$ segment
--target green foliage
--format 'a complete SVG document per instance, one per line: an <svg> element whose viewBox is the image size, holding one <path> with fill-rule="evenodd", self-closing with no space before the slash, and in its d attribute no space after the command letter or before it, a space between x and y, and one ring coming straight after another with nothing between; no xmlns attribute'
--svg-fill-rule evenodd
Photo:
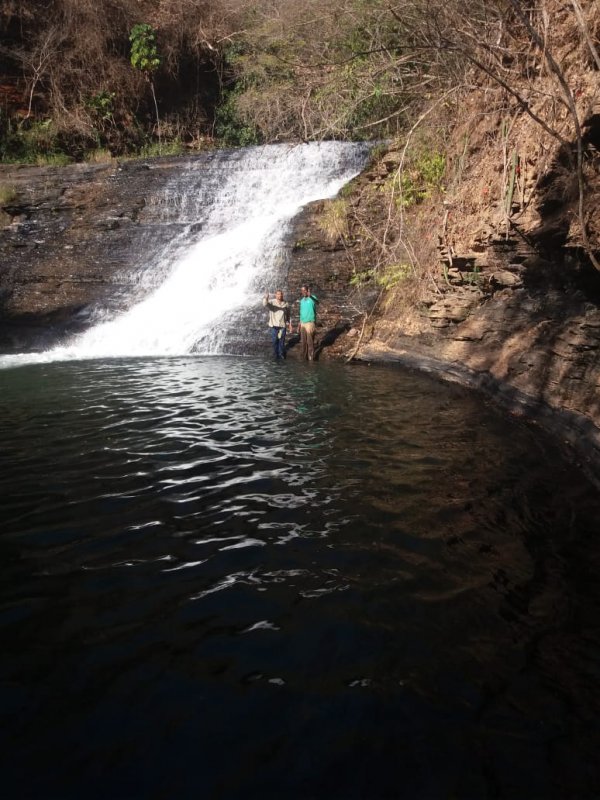
<svg viewBox="0 0 600 800"><path fill-rule="evenodd" d="M423 155L419 160L418 167L424 180L429 187L434 188L439 188L444 175L446 163L445 154L438 152L431 152Z"/></svg>
<svg viewBox="0 0 600 800"><path fill-rule="evenodd" d="M158 135L158 153L162 155L162 142L158 104L152 76L161 63L156 44L156 32L152 26L145 23L141 23L134 26L131 30L129 38L131 44L130 61L133 67L141 71L148 80L152 95L156 116Z"/></svg>
<svg viewBox="0 0 600 800"><path fill-rule="evenodd" d="M29 121L25 124L15 125L8 122L2 133L0 141L0 160L5 163L20 163L44 165L56 165L70 163L72 159L62 150L57 132L51 119L36 121Z"/></svg>
<svg viewBox="0 0 600 800"><path fill-rule="evenodd" d="M0 3L0 27L5 35L3 58L25 92L20 107L6 106L17 118L27 106L27 125L40 114L53 117L61 131L61 142L79 154L92 143L88 126L90 117L97 132L94 147L110 145L113 152L136 149L142 137L135 129L140 102L140 73L147 79L156 111L155 133L162 137L158 109L187 116L186 130L179 135L199 139L217 136L227 145L247 145L261 142L336 139L387 139L410 129L427 104L452 85L459 87L470 55L504 64L504 48L514 49L507 61L516 58L512 74L504 78L517 81L522 69L530 72L526 45L519 55L519 29L506 13L506 3L464 2L457 0L413 0L403 4L380 0L145 0L5 0ZM0 116L0 155L29 159L24 139L6 133ZM408 202L419 202L438 178L424 174L405 187ZM147 134L149 126L145 107L139 117ZM159 88L152 84L158 70L164 71ZM510 129L506 121L501 134L505 142ZM496 43L499 29L507 39ZM124 60L122 42L129 46ZM157 88L166 94L156 97Z"/></svg>
<svg viewBox="0 0 600 800"><path fill-rule="evenodd" d="M222 101L216 111L215 134L225 146L249 146L261 143L261 137L258 128L251 124L247 124L240 113L237 104L243 89L239 87L225 93Z"/></svg>
<svg viewBox="0 0 600 800"><path fill-rule="evenodd" d="M390 264L381 269L377 269L373 268L359 272L354 272L350 280L350 285L359 288L370 282L374 282L386 292L408 279L413 273L413 269L410 264L402 263L397 264Z"/></svg>
<svg viewBox="0 0 600 800"><path fill-rule="evenodd" d="M412 274L413 270L410 264L402 263L387 265L384 270L377 275L377 283L386 291L390 290L407 279Z"/></svg>
<svg viewBox="0 0 600 800"><path fill-rule="evenodd" d="M37 153L50 154L58 150L56 142L57 138L54 122L50 119L46 119L32 122L19 128L18 134L29 150Z"/></svg>
<svg viewBox="0 0 600 800"><path fill-rule="evenodd" d="M359 288L372 281L373 278L376 273L375 269L369 269L363 271L357 272L355 271L349 281L350 285L354 287Z"/></svg>
<svg viewBox="0 0 600 800"><path fill-rule="evenodd" d="M255 67L249 66L248 57L248 45L241 42L233 42L226 47L223 53L223 63L225 71L233 77L229 86L224 90L215 114L215 133L218 139L226 146L249 146L261 143L262 139L257 125L248 121L240 106L240 100L246 92L259 85L264 68L262 62ZM267 53L267 59L273 57Z"/></svg>
<svg viewBox="0 0 600 800"><path fill-rule="evenodd" d="M403 207L408 208L421 203L430 197L432 193L441 189L446 165L445 155L439 152L425 151L408 163L403 170L400 177L400 191L396 202Z"/></svg>
<svg viewBox="0 0 600 800"><path fill-rule="evenodd" d="M332 69L323 91L333 102L332 110L339 125L344 127L346 135L355 140L369 138L375 135L385 135L394 130L396 113L405 99L402 88L403 80L398 62L394 55L403 39L404 34L394 16L389 13L388 4L379 0L351 0L348 13L338 18L337 35L333 37L332 58L338 65ZM379 128L373 124L378 119L382 121Z"/></svg>
<svg viewBox="0 0 600 800"><path fill-rule="evenodd" d="M472 285L479 285L481 282L483 277L480 271L479 267L475 266L473 270L464 274L464 279L467 284Z"/></svg>
<svg viewBox="0 0 600 800"><path fill-rule="evenodd" d="M352 180L341 188L338 195L342 198L348 198L352 196L355 190L355 185Z"/></svg>
<svg viewBox="0 0 600 800"><path fill-rule="evenodd" d="M147 158L159 156L175 156L183 154L184 148L180 139L175 139L164 143L148 141L140 150L139 153L139 157Z"/></svg>
<svg viewBox="0 0 600 800"><path fill-rule="evenodd" d="M88 98L86 102L86 106L93 116L102 121L107 122L112 120L114 111L115 92L102 91L95 94Z"/></svg>
<svg viewBox="0 0 600 800"><path fill-rule="evenodd" d="M145 23L135 25L132 29L129 36L129 40L131 44L130 61L133 67L149 75L153 73L161 64L156 43L156 32L152 26Z"/></svg>
<svg viewBox="0 0 600 800"><path fill-rule="evenodd" d="M163 127L162 116L178 114L186 118L185 128L176 133L187 140L217 137L224 145L250 145L270 141L389 138L412 124L411 112L422 108L425 91L436 92L438 61L445 76L449 56L429 62L426 48L415 44L415 31L423 13L428 20L426 0L418 0L392 12L389 0L308 0L302 3L274 0L67 0L52 3L23 0L4 3L9 19L19 5L20 33L15 22L11 28L19 41L10 46L23 68L24 85L30 86L32 65L36 65L30 119L42 112L53 117L61 131L61 142L83 157L86 148L110 147L112 153L134 152L150 129L159 140L174 138ZM140 96L140 73L146 78L156 113L156 125L148 119L149 107ZM154 78L160 70L162 79L157 86ZM122 58L124 41L128 59Z"/></svg>

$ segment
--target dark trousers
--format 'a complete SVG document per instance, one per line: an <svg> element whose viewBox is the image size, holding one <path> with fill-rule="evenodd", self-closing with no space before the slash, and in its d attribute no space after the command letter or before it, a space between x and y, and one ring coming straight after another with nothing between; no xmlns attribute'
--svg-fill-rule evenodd
<svg viewBox="0 0 600 800"><path fill-rule="evenodd" d="M286 331L285 327L271 327L271 333L274 356L277 359L286 359L286 354L285 345Z"/></svg>

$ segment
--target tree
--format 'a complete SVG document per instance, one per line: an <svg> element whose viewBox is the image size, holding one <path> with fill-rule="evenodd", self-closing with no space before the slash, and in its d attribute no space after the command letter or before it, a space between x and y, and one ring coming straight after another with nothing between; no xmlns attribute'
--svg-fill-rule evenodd
<svg viewBox="0 0 600 800"><path fill-rule="evenodd" d="M131 30L129 38L131 44L130 61L133 67L141 71L149 83L154 103L157 122L157 130L159 142L159 153L162 147L161 140L160 120L154 84L152 76L161 63L156 43L156 31L150 24L142 23L134 26Z"/></svg>

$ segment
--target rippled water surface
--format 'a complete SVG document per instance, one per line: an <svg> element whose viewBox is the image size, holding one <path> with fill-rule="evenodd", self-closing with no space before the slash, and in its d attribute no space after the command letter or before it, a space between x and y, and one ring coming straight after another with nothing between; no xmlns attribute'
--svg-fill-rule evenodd
<svg viewBox="0 0 600 800"><path fill-rule="evenodd" d="M537 430L501 416L473 395L401 371L325 364L273 364L251 359L181 358L32 365L1 371L0 458L2 583L0 587L2 784L9 798L318 798L591 797L597 784L598 710L598 494Z"/></svg>

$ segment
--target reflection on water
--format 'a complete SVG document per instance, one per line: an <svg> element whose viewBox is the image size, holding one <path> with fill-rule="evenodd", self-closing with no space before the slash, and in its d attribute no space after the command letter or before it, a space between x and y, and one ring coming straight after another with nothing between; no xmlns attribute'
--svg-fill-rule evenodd
<svg viewBox="0 0 600 800"><path fill-rule="evenodd" d="M272 364L253 360L185 358L35 365L2 372L0 544L4 575L0 593L3 781L11 797L60 798L280 798L591 797L598 740L597 534L600 510L597 494L535 430L505 420L473 396L400 371L310 364Z"/></svg>

